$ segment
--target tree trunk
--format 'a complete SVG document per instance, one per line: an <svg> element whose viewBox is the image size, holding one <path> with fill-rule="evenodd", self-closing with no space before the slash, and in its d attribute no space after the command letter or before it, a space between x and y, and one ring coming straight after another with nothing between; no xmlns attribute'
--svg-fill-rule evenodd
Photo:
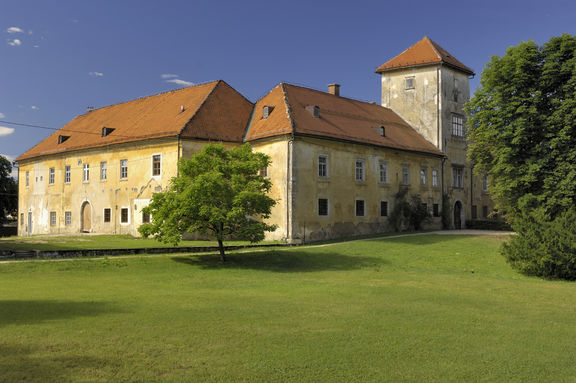
<svg viewBox="0 0 576 383"><path fill-rule="evenodd" d="M226 262L226 258L224 248L222 239L218 238L218 243L220 255L222 263L224 263Z"/></svg>

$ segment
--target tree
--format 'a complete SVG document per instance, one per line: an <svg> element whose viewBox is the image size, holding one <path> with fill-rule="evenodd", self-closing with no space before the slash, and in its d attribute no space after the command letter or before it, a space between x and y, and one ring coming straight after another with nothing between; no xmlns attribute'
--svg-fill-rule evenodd
<svg viewBox="0 0 576 383"><path fill-rule="evenodd" d="M269 157L261 153L253 152L249 144L244 145L228 150L221 144L209 144L190 159L180 159L179 164L179 176L173 178L168 191L154 194L151 203L143 210L152 216L151 223L140 226L139 231L145 237L151 236L163 242L177 245L185 232L197 232L214 235L217 240L222 261L226 260L223 242L229 236L253 242L263 241L265 232L275 230L275 226L267 224L261 220L269 218L272 208L276 202L267 195L271 187L271 181L259 174L260 170L267 167L270 163Z"/></svg>
<svg viewBox="0 0 576 383"><path fill-rule="evenodd" d="M0 155L0 225L5 218L6 214L11 213L17 209L17 184L11 176L12 166L10 161L5 157Z"/></svg>
<svg viewBox="0 0 576 383"><path fill-rule="evenodd" d="M468 125L469 157L477 169L486 173L491 177L490 192L497 205L518 235L503 248L503 253L511 264L525 273L553 278L576 279L576 249L570 242L574 236L575 224L569 225L566 217L574 217L573 207L576 202L576 37L565 34L554 38L540 47L531 40L510 48L503 57L494 56L483 71L480 86L466 107L470 117ZM545 240L555 229L564 231L552 241Z"/></svg>

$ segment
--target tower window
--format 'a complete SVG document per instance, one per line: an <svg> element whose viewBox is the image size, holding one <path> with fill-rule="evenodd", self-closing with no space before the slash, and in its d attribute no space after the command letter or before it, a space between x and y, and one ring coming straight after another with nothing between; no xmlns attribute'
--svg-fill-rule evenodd
<svg viewBox="0 0 576 383"><path fill-rule="evenodd" d="M454 114L452 116L452 136L459 137L464 137L464 120L463 116Z"/></svg>

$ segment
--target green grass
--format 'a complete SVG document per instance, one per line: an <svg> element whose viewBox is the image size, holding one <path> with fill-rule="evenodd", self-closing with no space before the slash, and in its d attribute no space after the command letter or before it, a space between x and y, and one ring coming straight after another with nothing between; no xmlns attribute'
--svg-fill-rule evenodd
<svg viewBox="0 0 576 383"><path fill-rule="evenodd" d="M0 264L0 381L166 382L572 382L576 380L576 284L541 280L515 274L496 251L502 239L494 237L428 235L361 241L323 246L232 253L228 264L220 265L217 255L140 257L61 261L40 261Z"/></svg>
<svg viewBox="0 0 576 383"><path fill-rule="evenodd" d="M129 235L76 235L74 236L46 236L14 237L0 238L0 250L57 250L80 249L111 249L134 248L152 248L171 247L172 245L159 242L153 239L147 239L136 237ZM183 241L178 244L179 247L212 246L218 246L217 241ZM246 241L226 241L225 245L229 246L236 245L246 245L250 243ZM274 242L264 242L267 243L276 243Z"/></svg>

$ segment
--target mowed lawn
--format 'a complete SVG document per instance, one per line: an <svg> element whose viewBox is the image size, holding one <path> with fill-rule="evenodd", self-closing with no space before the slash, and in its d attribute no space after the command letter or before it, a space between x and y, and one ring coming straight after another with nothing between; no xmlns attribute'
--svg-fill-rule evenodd
<svg viewBox="0 0 576 383"><path fill-rule="evenodd" d="M576 380L576 284L524 277L513 272L498 253L502 238L428 234L391 239L368 240L320 246L233 253L227 265L220 265L217 255L140 257L63 261L41 261L0 264L0 381L53 382L511 382L572 382Z"/></svg>

